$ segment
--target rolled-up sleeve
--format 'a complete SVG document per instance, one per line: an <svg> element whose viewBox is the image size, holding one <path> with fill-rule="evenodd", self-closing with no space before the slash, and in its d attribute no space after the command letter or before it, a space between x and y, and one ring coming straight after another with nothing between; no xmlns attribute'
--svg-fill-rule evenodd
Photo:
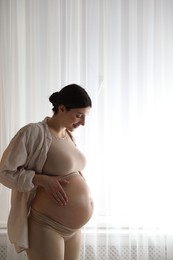
<svg viewBox="0 0 173 260"><path fill-rule="evenodd" d="M35 171L33 169L29 169L27 168L29 157L29 153L27 135L25 130L23 129L18 132L13 138L4 152L1 159L0 164L0 182L7 187L11 189L15 189L19 191L20 192L27 192L33 189L34 187L32 180L35 175Z"/></svg>

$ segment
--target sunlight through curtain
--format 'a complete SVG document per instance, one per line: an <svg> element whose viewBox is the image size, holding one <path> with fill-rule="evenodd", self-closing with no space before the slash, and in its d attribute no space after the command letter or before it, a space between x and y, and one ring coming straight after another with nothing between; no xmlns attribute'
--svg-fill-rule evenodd
<svg viewBox="0 0 173 260"><path fill-rule="evenodd" d="M91 187L92 194L95 202L95 209L93 217L83 230L83 251L80 259L101 260L123 259L136 260L172 260L170 238L173 232L172 221L173 216L172 205L173 191L172 187L173 157L173 35L173 0L167 0L30 0L0 0L0 155L16 131L26 123L40 121L46 116L52 114L48 99L51 93L70 83L76 83L85 87L93 101L93 107L85 126L75 133L78 145L86 155L88 163L84 174ZM0 185L0 228L4 228L8 214L10 191ZM92 256L87 259L87 248L88 244L92 250ZM115 248L117 257L111 258L110 248ZM11 257L11 247L8 243L8 260L15 259ZM123 257L123 246L127 246L129 252ZM158 246L160 250L157 257L153 248ZM99 249L103 245L106 251L100 255ZM17 255L17 259L25 259Z"/></svg>

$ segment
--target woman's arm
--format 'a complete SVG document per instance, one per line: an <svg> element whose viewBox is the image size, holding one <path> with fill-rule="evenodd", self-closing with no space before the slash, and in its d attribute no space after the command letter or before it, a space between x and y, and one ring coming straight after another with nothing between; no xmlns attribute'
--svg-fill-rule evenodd
<svg viewBox="0 0 173 260"><path fill-rule="evenodd" d="M19 131L13 138L4 152L1 159L0 164L0 182L7 187L11 189L17 189L17 190L22 192L29 191L34 188L34 183L33 185L32 180L35 175L35 171L26 169L25 165L26 165L28 158L28 153L26 145L26 135L25 131Z"/></svg>

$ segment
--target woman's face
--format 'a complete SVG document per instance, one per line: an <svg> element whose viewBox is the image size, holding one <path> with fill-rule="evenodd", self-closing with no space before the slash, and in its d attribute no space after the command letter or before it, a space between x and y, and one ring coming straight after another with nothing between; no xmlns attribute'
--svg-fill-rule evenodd
<svg viewBox="0 0 173 260"><path fill-rule="evenodd" d="M89 107L85 108L79 108L67 110L65 108L63 116L64 125L69 131L73 131L81 125L83 126L85 125L85 121L86 115L88 115L91 108Z"/></svg>

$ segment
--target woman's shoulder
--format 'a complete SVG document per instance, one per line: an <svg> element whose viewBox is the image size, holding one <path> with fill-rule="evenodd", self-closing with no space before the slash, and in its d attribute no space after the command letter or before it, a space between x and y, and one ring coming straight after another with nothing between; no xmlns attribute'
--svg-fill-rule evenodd
<svg viewBox="0 0 173 260"><path fill-rule="evenodd" d="M20 133L24 132L28 132L28 133L32 131L39 131L43 129L44 129L44 127L42 123L43 122L37 122L35 123L29 123L24 126L20 128L18 132L22 132Z"/></svg>
<svg viewBox="0 0 173 260"><path fill-rule="evenodd" d="M45 121L43 120L44 121L36 122L32 122L27 124L20 128L16 134L17 135L22 135L20 134L24 135L23 134L27 136L34 135L32 136L36 136L44 134L44 133L47 129Z"/></svg>

